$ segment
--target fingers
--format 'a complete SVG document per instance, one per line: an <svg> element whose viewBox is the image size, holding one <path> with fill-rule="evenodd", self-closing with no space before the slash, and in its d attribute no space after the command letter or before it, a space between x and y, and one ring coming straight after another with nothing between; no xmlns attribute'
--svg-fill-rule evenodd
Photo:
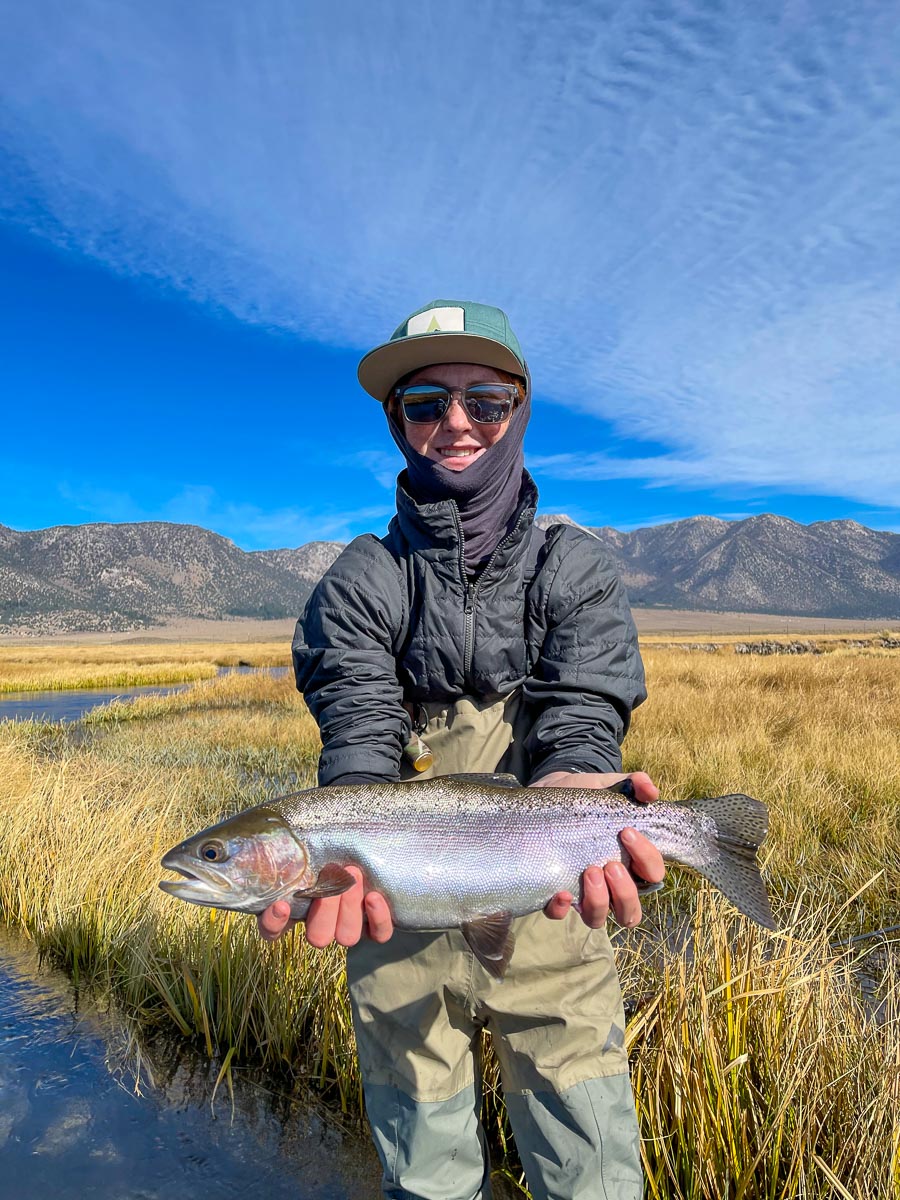
<svg viewBox="0 0 900 1200"><path fill-rule="evenodd" d="M264 940L274 941L281 937L284 933L295 926L297 922L290 917L291 911L290 905L285 900L278 900L257 916L257 925L259 934Z"/></svg>
<svg viewBox="0 0 900 1200"><path fill-rule="evenodd" d="M632 783L635 800L644 803L653 801L659 798L659 790L646 772L640 771L629 773L593 773L556 771L534 782L529 786L536 787L558 786L579 789L604 789L629 778Z"/></svg>
<svg viewBox="0 0 900 1200"><path fill-rule="evenodd" d="M346 869L354 878L355 882L352 888L336 897L322 898L313 902L306 920L306 939L312 946L322 949L334 942L347 947L357 944L363 934L364 918L367 922L369 935L377 942L386 942L393 935L393 923L389 907L384 896L376 892L365 894L362 871L354 865L348 865Z"/></svg>
<svg viewBox="0 0 900 1200"><path fill-rule="evenodd" d="M628 827L620 836L630 860L632 871L620 861L609 861L603 868L592 866L586 869L582 876L581 916L586 925L592 928L604 926L611 908L619 924L627 928L634 928L642 920L642 906L632 870L642 879L650 883L659 883L665 878L665 865L661 855L653 843L634 829ZM549 910L561 898L557 896L545 910L551 917L557 914Z"/></svg>
<svg viewBox="0 0 900 1200"><path fill-rule="evenodd" d="M306 939L312 946L321 949L336 941L345 946L357 944L361 935L363 914L363 897L362 874L356 866L348 866L347 870L355 878L354 886L339 896L318 898L311 905L306 920Z"/></svg>
<svg viewBox="0 0 900 1200"><path fill-rule="evenodd" d="M637 801L645 803L659 799L659 790L647 773L642 771L638 771L619 778L630 778L634 789L634 797Z"/></svg>
<svg viewBox="0 0 900 1200"><path fill-rule="evenodd" d="M607 872L612 864L608 864L602 869L596 865L587 868L582 875L581 918L586 925L595 929L604 926L609 915L610 899L610 890L608 886Z"/></svg>
<svg viewBox="0 0 900 1200"><path fill-rule="evenodd" d="M661 883L665 876L665 865L662 856L653 843L633 828L625 828L619 836L630 862L630 869L620 862L607 863L604 873L610 894L612 907L619 924L631 929L639 924L642 917L642 907L634 875L650 883Z"/></svg>
<svg viewBox="0 0 900 1200"><path fill-rule="evenodd" d="M363 905L364 891L361 871L356 866L348 866L347 870L355 878L354 886L338 897L339 902L335 926L334 939L341 945L348 947L356 944L362 935L364 911Z"/></svg>
<svg viewBox="0 0 900 1200"><path fill-rule="evenodd" d="M559 920L566 917L573 903L574 898L571 893L565 891L557 893L554 897L544 908L545 915L554 920Z"/></svg>
<svg viewBox="0 0 900 1200"><path fill-rule="evenodd" d="M653 884L662 882L666 873L665 863L660 852L650 840L633 828L624 828L620 834L620 839L630 859L631 870L641 879Z"/></svg>
<svg viewBox="0 0 900 1200"><path fill-rule="evenodd" d="M376 892L370 892L365 898L365 911L368 923L369 936L377 942L383 943L389 940L393 933L393 924L390 909L383 895Z"/></svg>
<svg viewBox="0 0 900 1200"><path fill-rule="evenodd" d="M595 865L588 868L582 873L582 892L580 906L581 919L588 927L596 929L605 926L611 906L620 925L632 928L640 922L642 913L640 901L635 883L628 870L618 861L608 862L603 868ZM570 892L560 892L545 906L544 913L552 919L563 919L568 913L574 901Z"/></svg>
<svg viewBox="0 0 900 1200"><path fill-rule="evenodd" d="M641 904L635 882L627 868L620 862L614 861L607 864L603 873L609 891L610 901L618 923L627 928L632 928L639 924L642 916Z"/></svg>

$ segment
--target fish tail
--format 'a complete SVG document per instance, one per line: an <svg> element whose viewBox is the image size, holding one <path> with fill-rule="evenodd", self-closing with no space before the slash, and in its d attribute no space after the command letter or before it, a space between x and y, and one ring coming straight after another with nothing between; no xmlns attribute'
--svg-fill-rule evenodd
<svg viewBox="0 0 900 1200"><path fill-rule="evenodd" d="M691 808L710 817L715 825L714 842L716 851L710 861L694 868L717 887L746 916L768 929L776 928L764 882L757 863L757 853L768 832L768 811L762 802L742 793L689 801Z"/></svg>

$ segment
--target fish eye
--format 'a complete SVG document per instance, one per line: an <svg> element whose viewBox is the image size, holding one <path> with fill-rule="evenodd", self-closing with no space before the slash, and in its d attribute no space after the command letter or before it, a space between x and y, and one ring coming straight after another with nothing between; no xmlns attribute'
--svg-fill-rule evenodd
<svg viewBox="0 0 900 1200"><path fill-rule="evenodd" d="M220 862L225 861L229 857L226 848L221 842L215 841L208 841L201 846L199 852L200 857L211 862Z"/></svg>

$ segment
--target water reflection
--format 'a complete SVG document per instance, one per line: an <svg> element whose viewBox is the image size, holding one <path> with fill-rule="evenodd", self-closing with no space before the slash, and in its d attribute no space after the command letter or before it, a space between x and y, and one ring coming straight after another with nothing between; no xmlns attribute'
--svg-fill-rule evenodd
<svg viewBox="0 0 900 1200"><path fill-rule="evenodd" d="M0 1176L0 1200L43 1194L101 1200L149 1200L153 1198L258 1195L277 1200L375 1200L380 1195L377 1164L366 1140L343 1133L317 1111L274 1096L260 1084L237 1077L233 1105L223 1087L213 1113L210 1109L215 1071L182 1046L176 1054L172 1042L158 1041L149 1061L144 1056L139 1095L135 1092L133 1074L128 1070L124 1032L108 1017L82 1004L63 976L40 969L32 948L4 934L0 938L0 1144L4 1169Z"/></svg>
<svg viewBox="0 0 900 1200"><path fill-rule="evenodd" d="M117 700L127 700L145 696L169 695L185 690L194 685L194 681L165 685L146 685L117 688L96 688L61 691L57 690L8 693L0 697L0 720L41 720L69 722L78 721L94 709ZM220 667L217 674L251 674L261 672L277 677L286 674L288 667L258 668L242 664L234 667Z"/></svg>

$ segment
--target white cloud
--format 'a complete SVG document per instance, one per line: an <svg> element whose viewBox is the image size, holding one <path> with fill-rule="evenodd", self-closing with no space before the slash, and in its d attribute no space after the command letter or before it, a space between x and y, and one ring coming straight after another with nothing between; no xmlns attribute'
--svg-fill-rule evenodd
<svg viewBox="0 0 900 1200"><path fill-rule="evenodd" d="M619 432L665 449L622 462L597 447L533 462L563 478L638 478L664 486L742 485L841 495L869 504L900 507L900 169L896 139L900 104L900 30L893 7L869 0L850 6L688 1L606 7L488 2L414 8L349 0L329 6L128 0L35 0L7 7L0 57L0 133L8 155L0 209L45 236L78 247L122 272L148 274L249 321L270 322L331 344L365 347L384 337L406 311L434 295L470 295L501 303L514 317L542 396L614 421ZM373 461L368 466L383 485L388 472Z"/></svg>
<svg viewBox="0 0 900 1200"><path fill-rule="evenodd" d="M394 452L375 450L359 451L343 460L345 464L361 468L369 472L380 486L388 490L393 494L396 488L396 478L405 465L399 452Z"/></svg>

